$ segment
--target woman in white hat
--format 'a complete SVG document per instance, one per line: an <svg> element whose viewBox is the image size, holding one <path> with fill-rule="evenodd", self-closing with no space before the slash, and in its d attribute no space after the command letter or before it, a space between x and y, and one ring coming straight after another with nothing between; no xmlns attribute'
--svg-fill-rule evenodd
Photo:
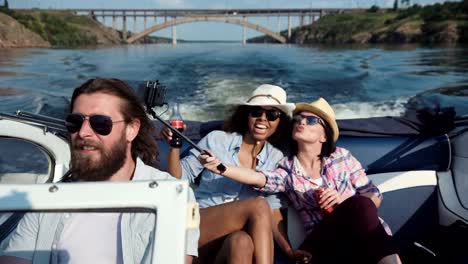
<svg viewBox="0 0 468 264"><path fill-rule="evenodd" d="M170 173L176 177L186 179L193 183L199 180L199 185L195 190L195 195L200 206L200 226L199 257L200 263L224 262L233 263L273 263L272 214L271 208L278 208L282 205L276 195L266 195L255 190L251 187L222 176L222 172L214 173L205 169L198 159L199 152L192 149L189 155L179 160L179 149L173 148L170 151L168 168ZM203 149L209 149L214 152L222 163L231 164L257 170L273 170L284 155L278 148L282 135L288 128L294 108L294 104L286 102L286 92L280 87L272 85L264 84L254 90L251 96L247 101L236 107L231 117L225 122L224 131L213 131L199 141L198 145ZM172 133L166 129L162 134L167 140L171 139ZM260 196L265 196L263 200Z"/></svg>
<svg viewBox="0 0 468 264"><path fill-rule="evenodd" d="M313 263L401 263L391 237L377 215L377 210L383 197L377 187L370 181L360 163L346 149L335 147L339 132L333 109L325 99L321 98L311 103L300 103L296 105L292 135L293 145L292 155L281 160L276 170L271 171L263 170L254 170L228 165L223 175L237 181L255 186L259 190L266 193L284 192L300 215L308 235L299 250L294 250L286 241L278 242L282 249L294 260L312 257ZM199 158L206 168L218 174L216 166L220 161L203 153Z"/></svg>

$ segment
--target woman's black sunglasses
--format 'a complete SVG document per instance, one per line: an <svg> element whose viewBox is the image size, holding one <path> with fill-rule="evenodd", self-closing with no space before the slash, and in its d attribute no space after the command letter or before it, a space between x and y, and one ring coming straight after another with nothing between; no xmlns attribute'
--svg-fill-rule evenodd
<svg viewBox="0 0 468 264"><path fill-rule="evenodd" d="M250 110L250 116L254 118L258 118L260 117L265 113L268 121L274 121L280 117L281 115L281 111L274 109L269 109L269 110L261 108L262 107L252 107Z"/></svg>
<svg viewBox="0 0 468 264"><path fill-rule="evenodd" d="M306 116L298 114L293 117L293 119L295 123L300 123L304 118L306 121L306 125L314 125L320 123L321 118L314 116Z"/></svg>
<svg viewBox="0 0 468 264"><path fill-rule="evenodd" d="M122 122L126 120L115 121L111 121L113 120L108 116L102 115L93 115L87 116L80 113L72 113L67 116L66 120L65 125L69 133L74 133L78 132L81 128L84 121L88 119L91 127L97 134L104 135L108 135L112 132L113 123Z"/></svg>

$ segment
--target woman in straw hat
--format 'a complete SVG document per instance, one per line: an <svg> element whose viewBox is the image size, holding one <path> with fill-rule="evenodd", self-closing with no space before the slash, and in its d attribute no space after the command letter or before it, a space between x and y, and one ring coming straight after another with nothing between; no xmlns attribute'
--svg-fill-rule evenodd
<svg viewBox="0 0 468 264"><path fill-rule="evenodd" d="M284 192L300 215L307 233L307 237L298 250L291 249L290 243L278 241L283 250L293 259L312 258L312 263L400 263L391 235L381 222L377 214L382 198L381 193L366 175L360 163L346 149L335 147L339 132L333 109L325 99L321 98L311 103L300 103L296 105L292 135L293 145L292 155L281 160L274 171L255 171L241 167L227 166L223 175L237 181L255 186L259 190L266 193ZM206 168L218 174L216 167L219 162L216 157L203 154L199 158Z"/></svg>
<svg viewBox="0 0 468 264"><path fill-rule="evenodd" d="M205 169L197 157L200 153L193 148L185 159L179 160L179 149L170 149L168 169L170 173L176 177L186 179L193 183L196 179L200 180L199 185L195 190L195 195L200 206L200 219L199 262L204 263L220 262L239 263L269 263L273 263L272 214L271 208L278 208L282 205L276 195L266 195L255 190L251 187L222 176L220 172L214 173ZM284 155L278 148L282 135L288 128L294 108L294 104L286 102L286 92L280 87L272 85L264 84L254 90L251 97L245 102L235 108L233 114L225 123L224 131L213 131L199 141L198 145L203 149L209 149L216 153L220 162L257 170L273 170ZM167 140L171 139L172 133L166 128L162 133ZM265 196L266 200L258 197Z"/></svg>

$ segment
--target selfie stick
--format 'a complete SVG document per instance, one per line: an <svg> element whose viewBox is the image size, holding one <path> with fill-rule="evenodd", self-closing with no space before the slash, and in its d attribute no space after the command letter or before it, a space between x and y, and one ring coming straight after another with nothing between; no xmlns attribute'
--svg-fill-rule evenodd
<svg viewBox="0 0 468 264"><path fill-rule="evenodd" d="M200 152L202 154L206 154L210 156L212 156L208 151L204 150L201 148L190 139L184 135L178 130L173 127L167 122L157 115L156 114L152 108L147 109L153 117L158 120L164 125L169 128L172 132L176 134L182 138L194 148ZM217 167L218 170L222 173L226 171L226 167L221 162Z"/></svg>
<svg viewBox="0 0 468 264"><path fill-rule="evenodd" d="M158 120L164 125L170 129L171 131L179 136L189 143L193 148L197 149L200 153L204 153L206 152L197 145L190 139L184 135L178 130L173 127L167 122L157 115L155 113L153 110L154 109L150 109L148 110L153 117Z"/></svg>
<svg viewBox="0 0 468 264"><path fill-rule="evenodd" d="M209 152L201 148L190 139L184 135L178 130L173 127L167 122L157 115L152 108L154 104L154 106L159 105L163 105L164 98L165 96L165 92L164 88L160 88L161 86L159 82L157 81L154 83L148 81L146 86L145 97L145 102L147 111L152 115L152 117L160 121L163 125L167 127L174 133L183 139L202 154L206 154L212 156ZM226 167L221 162L216 168L222 173L226 171Z"/></svg>

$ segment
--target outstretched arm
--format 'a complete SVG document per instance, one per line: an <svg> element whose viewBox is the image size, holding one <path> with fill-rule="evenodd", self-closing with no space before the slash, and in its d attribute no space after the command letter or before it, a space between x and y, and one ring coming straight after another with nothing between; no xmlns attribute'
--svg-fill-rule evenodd
<svg viewBox="0 0 468 264"><path fill-rule="evenodd" d="M180 157L180 149L178 148L173 148L171 147L169 151L168 160L168 170L169 174L170 174L176 178L180 179L182 176L182 171Z"/></svg>
<svg viewBox="0 0 468 264"><path fill-rule="evenodd" d="M200 154L199 159L205 168L213 172L224 176L232 179L238 182L245 184L252 185L256 187L261 188L265 186L266 182L266 178L264 174L251 169L235 166L225 165L226 169L224 172L220 172L217 167L221 162L216 158L212 152L209 153L213 155L211 156L204 153Z"/></svg>
<svg viewBox="0 0 468 264"><path fill-rule="evenodd" d="M175 177L176 178L180 179L182 175L182 171L180 159L180 149L178 148L174 148L170 147L168 158L168 173ZM163 128L160 133L162 138L163 138L168 142L172 139L172 135L173 135L172 131L168 128Z"/></svg>

